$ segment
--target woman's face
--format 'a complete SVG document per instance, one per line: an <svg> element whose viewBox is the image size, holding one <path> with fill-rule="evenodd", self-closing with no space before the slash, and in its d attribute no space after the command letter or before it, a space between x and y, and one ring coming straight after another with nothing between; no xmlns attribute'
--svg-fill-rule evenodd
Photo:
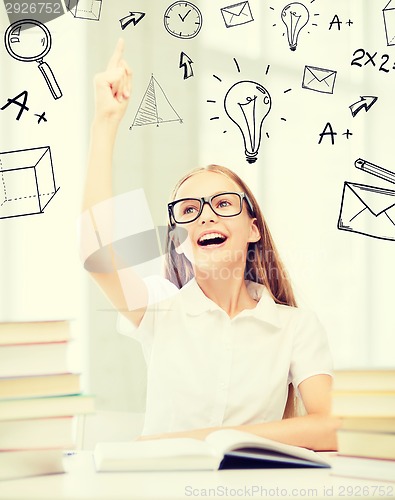
<svg viewBox="0 0 395 500"><path fill-rule="evenodd" d="M221 217L214 213L209 204L205 204L201 214L195 221L177 226L187 231L187 236L177 248L178 253L183 253L192 264L196 271L202 270L206 271L228 267L244 270L246 259L248 243L257 241L261 238L254 219L249 216L245 200L243 201L241 214L233 217ZM215 172L204 171L193 175L184 182L177 191L175 199L186 198L198 198L211 196L223 192L241 192L242 190L238 184L223 174Z"/></svg>

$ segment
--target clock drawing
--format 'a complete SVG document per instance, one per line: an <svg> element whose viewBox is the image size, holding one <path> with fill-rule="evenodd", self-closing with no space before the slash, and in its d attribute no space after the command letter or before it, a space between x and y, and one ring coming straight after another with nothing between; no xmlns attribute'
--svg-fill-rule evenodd
<svg viewBox="0 0 395 500"><path fill-rule="evenodd" d="M167 31L173 36L184 39L189 39L195 37L199 32L202 26L202 15L200 11L196 6L189 2L183 1L176 1L167 8L164 15L164 25Z"/></svg>

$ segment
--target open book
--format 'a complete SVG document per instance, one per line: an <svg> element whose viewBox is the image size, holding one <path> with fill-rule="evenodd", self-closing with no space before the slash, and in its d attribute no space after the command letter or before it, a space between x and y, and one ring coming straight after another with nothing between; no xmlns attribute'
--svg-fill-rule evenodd
<svg viewBox="0 0 395 500"><path fill-rule="evenodd" d="M312 450L284 444L249 433L231 429L214 431L203 440L188 438L174 438L154 440L123 442L103 442L96 445L94 452L94 460L97 471L190 470L208 470L225 469L291 467L330 467L329 463Z"/></svg>

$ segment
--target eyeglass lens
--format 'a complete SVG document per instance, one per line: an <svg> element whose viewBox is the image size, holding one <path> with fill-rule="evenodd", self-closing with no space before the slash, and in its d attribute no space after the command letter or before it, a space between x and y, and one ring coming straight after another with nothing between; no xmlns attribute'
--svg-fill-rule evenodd
<svg viewBox="0 0 395 500"><path fill-rule="evenodd" d="M237 215L241 212L241 208L242 199L240 195L236 193L221 193L211 198L211 202L208 200L209 205L218 216L229 217ZM184 199L177 202L173 205L173 212L175 221L181 223L191 222L198 217L202 209L202 200L190 198L192 199Z"/></svg>

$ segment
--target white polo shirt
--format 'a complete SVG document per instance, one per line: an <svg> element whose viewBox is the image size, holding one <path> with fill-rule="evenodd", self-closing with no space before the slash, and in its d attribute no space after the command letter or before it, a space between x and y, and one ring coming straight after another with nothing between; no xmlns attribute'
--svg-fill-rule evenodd
<svg viewBox="0 0 395 500"><path fill-rule="evenodd" d="M146 278L149 294L149 306L138 329L124 317L119 314L118 331L141 341L147 364L147 397L145 422L143 435L179 431L212 426L229 426L280 420L283 415L287 398L288 383L292 383L296 389L303 380L316 374L332 374L332 360L325 331L315 315L309 311L298 308L276 304L265 286L248 281L247 287L252 297L258 301L255 309L245 309L232 319L214 302L204 295L194 278L180 290L164 278L157 276ZM159 300L170 294L170 298Z"/></svg>

